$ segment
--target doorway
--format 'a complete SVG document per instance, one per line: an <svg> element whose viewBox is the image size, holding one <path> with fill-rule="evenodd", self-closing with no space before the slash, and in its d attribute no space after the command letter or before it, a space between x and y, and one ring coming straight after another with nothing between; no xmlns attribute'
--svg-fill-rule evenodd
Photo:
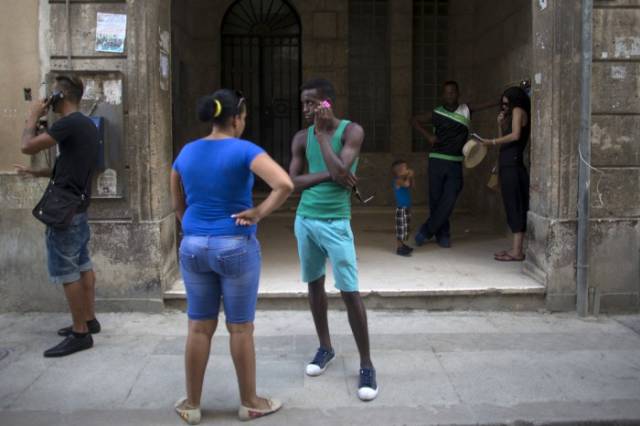
<svg viewBox="0 0 640 426"><path fill-rule="evenodd" d="M259 144L281 165L287 169L290 159L290 140L300 127L301 114L298 94L301 81L301 27L299 15L288 2L281 0L238 0L229 7L223 19L221 29L221 46L222 86L241 90L246 97L249 111L244 138Z"/></svg>

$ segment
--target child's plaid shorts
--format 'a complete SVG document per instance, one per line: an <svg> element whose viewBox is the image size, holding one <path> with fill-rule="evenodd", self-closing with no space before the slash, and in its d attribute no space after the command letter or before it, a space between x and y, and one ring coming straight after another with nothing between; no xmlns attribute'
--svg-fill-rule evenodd
<svg viewBox="0 0 640 426"><path fill-rule="evenodd" d="M409 208L402 207L398 207L396 210L396 238L399 240L404 241L408 240L409 234L411 215Z"/></svg>

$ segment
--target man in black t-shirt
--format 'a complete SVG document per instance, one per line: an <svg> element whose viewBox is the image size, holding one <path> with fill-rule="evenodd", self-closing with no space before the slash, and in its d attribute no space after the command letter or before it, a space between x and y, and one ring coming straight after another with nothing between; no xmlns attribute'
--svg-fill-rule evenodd
<svg viewBox="0 0 640 426"><path fill-rule="evenodd" d="M49 99L34 102L25 124L21 149L24 154L32 155L57 145L59 154L53 171L49 170L34 170L16 165L18 173L24 176L51 177L54 185L79 196L84 195L85 200L76 211L69 227L65 229L59 229L47 226L46 233L47 261L50 280L55 284L62 284L72 317L73 325L58 330L58 334L65 337L62 342L44 353L44 357L55 357L64 356L93 346L92 335L100 332L100 325L95 316L94 308L95 292L95 276L88 250L90 235L87 213L90 197L91 179L96 163L99 145L99 134L92 120L78 110L84 87L82 81L76 77L58 76L54 88L54 93ZM49 107L62 116L45 133L37 134L37 123L40 117L45 115Z"/></svg>

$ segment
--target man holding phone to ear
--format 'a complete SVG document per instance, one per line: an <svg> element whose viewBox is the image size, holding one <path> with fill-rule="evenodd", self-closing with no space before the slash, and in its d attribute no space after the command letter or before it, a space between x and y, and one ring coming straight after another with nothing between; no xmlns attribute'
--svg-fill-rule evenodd
<svg viewBox="0 0 640 426"><path fill-rule="evenodd" d="M310 125L307 129L300 130L294 137L292 143L292 159L289 173L297 190L302 191L295 221L295 231L302 272L302 280L308 284L308 298L320 345L313 360L306 366L306 374L310 376L320 376L335 357L329 333L327 314L328 305L325 290L325 270L327 257L331 263L336 286L340 291L348 313L348 318L360 355L360 377L357 395L362 401L374 400L378 393L375 370L371 360L366 310L359 292L357 264L353 234L350 226L351 210L351 194L357 182L355 175L359 154L364 138L364 130L356 123L336 118L332 108L335 98L335 89L329 80L318 78L306 82L301 88L301 101L305 118ZM304 173L307 164L309 173Z"/></svg>
<svg viewBox="0 0 640 426"><path fill-rule="evenodd" d="M93 121L79 111L84 88L82 81L78 77L58 76L54 85L54 93L47 99L33 102L26 122L21 144L21 153L33 155L57 145L59 153L53 170L34 170L19 165L15 166L19 175L52 178L51 185L76 196L82 201L74 211L70 222L64 227L46 226L46 244L49 276L52 283L62 286L72 315L73 325L58 330L58 335L66 337L61 343L44 352L44 357L56 357L65 356L94 346L91 334L99 333L101 327L95 316L94 306L95 294L95 276L88 250L90 235L87 213L90 197L90 185L97 159L99 144L99 134ZM38 134L37 129L38 120L50 109L62 116L45 132Z"/></svg>

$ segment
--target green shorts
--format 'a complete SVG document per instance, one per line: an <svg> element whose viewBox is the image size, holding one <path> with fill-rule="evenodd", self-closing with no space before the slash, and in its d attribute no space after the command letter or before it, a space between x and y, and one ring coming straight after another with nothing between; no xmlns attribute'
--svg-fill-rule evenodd
<svg viewBox="0 0 640 426"><path fill-rule="evenodd" d="M339 290L345 292L354 292L359 291L357 263L353 236L349 219L314 219L300 216L296 216L294 229L298 245L298 250L301 266L303 282L310 283L325 275L327 258L330 260L335 280L335 287Z"/></svg>

